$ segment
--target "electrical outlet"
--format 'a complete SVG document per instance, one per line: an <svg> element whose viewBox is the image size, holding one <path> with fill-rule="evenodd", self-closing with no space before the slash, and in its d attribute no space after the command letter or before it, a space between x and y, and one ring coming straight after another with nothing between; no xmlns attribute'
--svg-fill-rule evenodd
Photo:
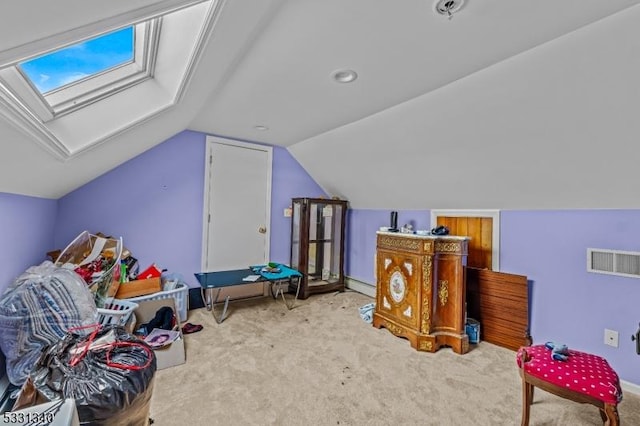
<svg viewBox="0 0 640 426"><path fill-rule="evenodd" d="M619 336L618 332L613 330L605 329L604 332L604 343L609 346L618 347L618 340Z"/></svg>

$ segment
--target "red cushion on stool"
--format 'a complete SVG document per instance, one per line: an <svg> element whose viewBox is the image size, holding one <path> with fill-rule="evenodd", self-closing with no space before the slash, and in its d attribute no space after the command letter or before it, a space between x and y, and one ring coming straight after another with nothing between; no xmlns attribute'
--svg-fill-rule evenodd
<svg viewBox="0 0 640 426"><path fill-rule="evenodd" d="M517 364L521 369L521 362L522 351L526 350L531 360L525 363L524 369L526 373L543 381L548 382L560 387L566 388L578 393L585 394L609 404L616 404L622 400L622 391L620 387L619 377L604 358L590 354L569 349L569 355L567 361L560 361L551 359L551 351L542 344L520 348L517 357Z"/></svg>

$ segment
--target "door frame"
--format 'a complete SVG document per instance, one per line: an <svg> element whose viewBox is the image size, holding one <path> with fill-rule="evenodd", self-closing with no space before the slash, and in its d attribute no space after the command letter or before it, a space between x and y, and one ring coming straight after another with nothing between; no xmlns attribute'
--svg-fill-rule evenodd
<svg viewBox="0 0 640 426"><path fill-rule="evenodd" d="M471 210L457 209L432 209L430 212L430 220L432 229L437 225L437 216L462 217L488 217L492 218L492 271L500 271L499 267L500 249L500 210L484 209L475 209Z"/></svg>
<svg viewBox="0 0 640 426"><path fill-rule="evenodd" d="M270 247L271 243L270 236L271 214L272 178L273 147L266 145L252 143L234 140L216 136L206 135L206 146L204 182L203 227L201 257L201 270L205 272L208 258L208 240L209 214L208 210L209 206L211 186L210 188L213 144L215 143L238 147L263 151L267 153L267 176L266 213L265 225L267 229L265 235L265 260L270 259Z"/></svg>

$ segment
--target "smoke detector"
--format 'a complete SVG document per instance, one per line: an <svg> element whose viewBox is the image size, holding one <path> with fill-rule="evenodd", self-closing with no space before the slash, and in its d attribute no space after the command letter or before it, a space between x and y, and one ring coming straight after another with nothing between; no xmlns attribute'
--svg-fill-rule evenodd
<svg viewBox="0 0 640 426"><path fill-rule="evenodd" d="M449 19L453 18L453 14L457 12L461 9L464 4L465 0L437 0L434 4L434 11L438 14L445 16Z"/></svg>

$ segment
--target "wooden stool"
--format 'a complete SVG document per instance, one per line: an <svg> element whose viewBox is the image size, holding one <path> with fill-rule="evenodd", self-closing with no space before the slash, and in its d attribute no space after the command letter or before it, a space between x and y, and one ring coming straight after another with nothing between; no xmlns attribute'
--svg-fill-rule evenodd
<svg viewBox="0 0 640 426"><path fill-rule="evenodd" d="M517 355L517 362L522 380L523 405L521 426L529 425L530 407L533 400L534 386L556 395L580 403L592 404L598 408L605 426L616 426L620 424L617 407L622 398L622 392L617 373L613 370L605 359L598 356L578 351L570 350L567 361L560 361L551 359L551 351L543 345L535 345L519 348Z"/></svg>

